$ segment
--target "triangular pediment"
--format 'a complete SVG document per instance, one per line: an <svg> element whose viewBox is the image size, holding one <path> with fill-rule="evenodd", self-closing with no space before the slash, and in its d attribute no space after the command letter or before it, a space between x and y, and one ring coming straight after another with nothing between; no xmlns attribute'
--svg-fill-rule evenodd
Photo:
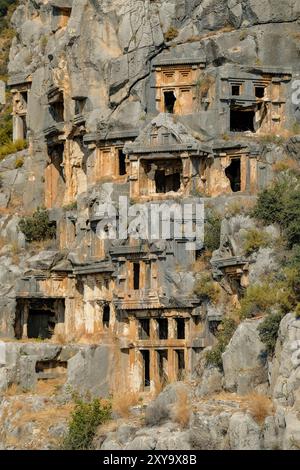
<svg viewBox="0 0 300 470"><path fill-rule="evenodd" d="M142 130L135 143L145 147L150 146L154 147L155 146L172 145L190 143L194 143L195 139L191 136L185 126L180 123L174 121L174 116L169 114L162 113L155 118Z"/></svg>

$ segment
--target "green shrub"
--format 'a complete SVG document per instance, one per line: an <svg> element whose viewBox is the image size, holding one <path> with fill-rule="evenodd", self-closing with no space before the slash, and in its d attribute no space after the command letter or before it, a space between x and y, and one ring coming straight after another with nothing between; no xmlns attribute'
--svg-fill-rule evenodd
<svg viewBox="0 0 300 470"><path fill-rule="evenodd" d="M212 365L222 370L223 366L222 355L230 341L238 325L234 319L230 318L224 318L219 326L216 336L218 341L216 345L212 349L206 353L206 361L207 365Z"/></svg>
<svg viewBox="0 0 300 470"><path fill-rule="evenodd" d="M24 164L24 159L22 158L17 158L15 163L15 167L16 169L21 168Z"/></svg>
<svg viewBox="0 0 300 470"><path fill-rule="evenodd" d="M77 203L78 202L74 201L68 204L63 206L63 209L66 211L76 210L77 208Z"/></svg>
<svg viewBox="0 0 300 470"><path fill-rule="evenodd" d="M28 242L39 241L44 240L51 239L55 238L56 232L56 228L54 223L49 221L49 215L47 209L38 208L37 209L32 216L22 218L19 223L19 228L24 234Z"/></svg>
<svg viewBox="0 0 300 470"><path fill-rule="evenodd" d="M280 323L284 315L284 314L279 312L267 315L263 321L258 327L259 335L261 340L266 346L269 354L273 354L275 349Z"/></svg>
<svg viewBox="0 0 300 470"><path fill-rule="evenodd" d="M243 249L246 255L250 255L255 252L259 250L260 248L264 248L270 245L271 240L269 235L261 230L256 229L252 229L247 231L244 238Z"/></svg>
<svg viewBox="0 0 300 470"><path fill-rule="evenodd" d="M298 177L290 171L277 179L271 187L260 193L257 203L252 213L253 216L267 224L276 223L280 225L286 239L287 246L291 248L296 244L300 245L300 177Z"/></svg>
<svg viewBox="0 0 300 470"><path fill-rule="evenodd" d="M204 243L205 249L209 251L213 251L218 249L220 245L221 222L220 215L213 211L209 211L206 217L204 229Z"/></svg>
<svg viewBox="0 0 300 470"><path fill-rule="evenodd" d="M78 399L75 402L75 408L72 413L68 428L68 432L63 441L62 448L68 450L86 450L92 448L92 443L97 427L111 418L111 404L110 402L97 399L87 403Z"/></svg>
<svg viewBox="0 0 300 470"><path fill-rule="evenodd" d="M27 148L27 141L25 140L18 140L14 142L8 142L0 147L0 160L7 156L8 155L13 154L26 148Z"/></svg>
<svg viewBox="0 0 300 470"><path fill-rule="evenodd" d="M282 313L286 313L294 308L297 302L297 297L294 290L293 281L289 275L288 270L283 270L276 273L276 277L270 278L263 283L250 285L247 289L245 295L242 299L240 313L241 318L250 318L259 315L263 315L267 313L271 313L274 308Z"/></svg>
<svg viewBox="0 0 300 470"><path fill-rule="evenodd" d="M174 39L178 36L179 32L178 31L174 26L170 26L166 33L165 32L164 37L166 41L170 41Z"/></svg>
<svg viewBox="0 0 300 470"><path fill-rule="evenodd" d="M300 319L300 303L298 303L295 309L295 317L296 319Z"/></svg>
<svg viewBox="0 0 300 470"><path fill-rule="evenodd" d="M194 293L198 296L201 301L210 301L213 303L217 303L220 295L220 288L216 282L212 278L211 273L205 272L200 274L197 278L194 288Z"/></svg>

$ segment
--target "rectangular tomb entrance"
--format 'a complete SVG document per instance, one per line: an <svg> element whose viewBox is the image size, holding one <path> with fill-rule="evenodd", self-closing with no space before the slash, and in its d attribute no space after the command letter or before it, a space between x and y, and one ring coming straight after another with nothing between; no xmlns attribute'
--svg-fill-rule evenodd
<svg viewBox="0 0 300 470"><path fill-rule="evenodd" d="M58 323L64 323L64 318L65 306L64 299L44 298L31 298L27 299L17 299L17 305L15 325L15 335L17 339L28 338L50 339L54 335L56 327Z"/></svg>

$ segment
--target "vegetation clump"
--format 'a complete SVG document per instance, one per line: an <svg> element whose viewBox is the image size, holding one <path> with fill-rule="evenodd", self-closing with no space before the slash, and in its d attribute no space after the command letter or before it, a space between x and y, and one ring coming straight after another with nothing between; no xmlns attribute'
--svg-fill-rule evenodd
<svg viewBox="0 0 300 470"><path fill-rule="evenodd" d="M218 284L214 280L209 272L202 272L197 278L194 288L194 293L198 296L201 301L210 301L213 303L217 303L219 299L220 293L220 288Z"/></svg>
<svg viewBox="0 0 300 470"><path fill-rule="evenodd" d="M63 449L70 450L87 450L93 448L93 440L98 426L108 421L111 417L111 402L99 399L95 399L89 402L84 402L83 400L76 398L75 401L75 408L71 415L71 419L69 423L68 430L62 444Z"/></svg>
<svg viewBox="0 0 300 470"><path fill-rule="evenodd" d="M164 37L166 41L170 41L174 39L178 36L179 33L178 29L171 25L164 35Z"/></svg>
<svg viewBox="0 0 300 470"><path fill-rule="evenodd" d="M211 252L218 249L220 244L221 224L221 216L217 212L213 211L209 211L206 216L204 230L204 241L205 249Z"/></svg>
<svg viewBox="0 0 300 470"><path fill-rule="evenodd" d="M266 316L263 321L258 327L259 335L261 340L266 346L269 354L273 354L275 349L280 323L284 315L280 312L278 312Z"/></svg>
<svg viewBox="0 0 300 470"><path fill-rule="evenodd" d="M222 370L223 368L222 355L230 341L238 325L236 321L232 318L224 318L219 326L216 334L217 342L215 346L211 350L206 353L206 361L207 365L211 365L216 367Z"/></svg>
<svg viewBox="0 0 300 470"><path fill-rule="evenodd" d="M56 228L54 223L50 221L48 211L42 208L37 208L33 215L22 218L19 223L19 228L24 234L27 242L40 241L55 238L56 234Z"/></svg>

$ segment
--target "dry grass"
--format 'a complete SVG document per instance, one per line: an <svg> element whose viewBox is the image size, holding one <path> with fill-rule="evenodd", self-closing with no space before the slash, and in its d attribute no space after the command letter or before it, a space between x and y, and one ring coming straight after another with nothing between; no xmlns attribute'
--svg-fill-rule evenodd
<svg viewBox="0 0 300 470"><path fill-rule="evenodd" d="M191 268L192 271L195 272L195 273L204 271L210 268L210 264L209 262L210 258L209 253L205 252L201 254L201 255L193 264Z"/></svg>
<svg viewBox="0 0 300 470"><path fill-rule="evenodd" d="M256 201L252 200L240 200L239 199L229 202L225 208L226 215L230 216L228 217L233 217L240 214L246 215L250 213L253 208L254 208Z"/></svg>
<svg viewBox="0 0 300 470"><path fill-rule="evenodd" d="M229 26L224 26L224 27L217 30L206 33L202 35L198 35L192 36L189 38L188 38L186 42L196 42L212 37L216 36L222 33L229 33L235 31L235 29L233 26L227 25Z"/></svg>
<svg viewBox="0 0 300 470"><path fill-rule="evenodd" d="M289 158L284 160L279 161L274 164L273 165L273 170L274 172L278 173L289 170L297 171L295 172L299 173L299 165L296 160L292 159L293 158Z"/></svg>
<svg viewBox="0 0 300 470"><path fill-rule="evenodd" d="M191 404L188 393L184 388L180 388L177 392L177 400L175 404L174 403L173 414L173 419L176 423L180 424L180 426L184 428L188 426L190 420L191 412Z"/></svg>
<svg viewBox="0 0 300 470"><path fill-rule="evenodd" d="M256 393L257 392L252 392L244 397L245 403L244 401L245 410L249 412L255 421L259 424L261 424L265 421L266 417L272 415L274 412L274 406L270 398L264 395Z"/></svg>
<svg viewBox="0 0 300 470"><path fill-rule="evenodd" d="M59 421L63 419L68 419L70 415L73 410L74 405L69 403L62 406L56 407L47 407L42 410L35 411L31 410L25 411L18 419L18 425L21 426L25 425L29 422L34 422L39 424L42 430L47 430L51 424L55 424Z"/></svg>
<svg viewBox="0 0 300 470"><path fill-rule="evenodd" d="M55 379L43 380L39 380L37 383L35 390L35 394L40 395L44 395L48 396L58 394L65 382L65 376L64 378L63 376Z"/></svg>
<svg viewBox="0 0 300 470"><path fill-rule="evenodd" d="M239 403L241 411L249 413L258 424L262 424L265 420L266 417L272 415L274 412L274 406L271 399L265 395L263 395L253 391L247 395L241 396L234 393L222 392L213 396L212 399L216 401L232 402Z"/></svg>
<svg viewBox="0 0 300 470"><path fill-rule="evenodd" d="M113 411L117 413L119 415L124 418L126 418L130 416L130 408L136 405L140 402L140 397L138 393L130 390L127 391L119 392L118 392L113 395L112 403L112 407Z"/></svg>
<svg viewBox="0 0 300 470"><path fill-rule="evenodd" d="M14 383L14 384L9 385L9 386L5 394L6 397L11 397L19 394L22 393L20 390L18 385Z"/></svg>

